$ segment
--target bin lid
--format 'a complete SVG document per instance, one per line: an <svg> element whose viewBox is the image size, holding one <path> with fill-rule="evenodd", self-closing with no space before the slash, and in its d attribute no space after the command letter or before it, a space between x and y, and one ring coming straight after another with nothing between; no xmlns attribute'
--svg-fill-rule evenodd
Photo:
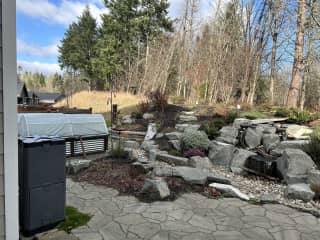
<svg viewBox="0 0 320 240"><path fill-rule="evenodd" d="M41 136L35 135L37 136L27 137L22 137L18 139L24 143L32 143L47 142L51 142L64 141L64 139L58 136Z"/></svg>

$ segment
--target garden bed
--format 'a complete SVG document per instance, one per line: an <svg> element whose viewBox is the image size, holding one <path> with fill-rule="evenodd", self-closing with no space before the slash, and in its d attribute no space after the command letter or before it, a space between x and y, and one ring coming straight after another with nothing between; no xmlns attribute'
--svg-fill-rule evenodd
<svg viewBox="0 0 320 240"><path fill-rule="evenodd" d="M131 195L136 197L143 202L152 202L148 195L141 193L141 190L147 177L145 173L136 168L129 163L125 162L118 162L102 160L95 162L87 169L73 177L73 181L83 182L87 182L91 184L104 186L116 189L122 195ZM192 185L184 181L183 179L175 177L166 177L165 179L171 192L170 196L163 200L173 201L184 193L195 192L202 194L208 197L216 197L220 196L220 193L207 186Z"/></svg>

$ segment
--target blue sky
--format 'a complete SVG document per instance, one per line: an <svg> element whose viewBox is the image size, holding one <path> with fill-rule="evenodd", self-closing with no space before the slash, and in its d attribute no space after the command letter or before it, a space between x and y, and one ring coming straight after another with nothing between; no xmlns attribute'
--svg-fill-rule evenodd
<svg viewBox="0 0 320 240"><path fill-rule="evenodd" d="M70 23L76 20L77 16L81 14L87 3L89 5L92 13L98 20L100 15L107 12L103 4L103 0L16 0L17 4L17 53L18 65L22 67L24 71L51 73L60 71L57 61L57 47L65 31ZM169 0L170 4L170 16L174 18L181 16L184 6L184 0ZM210 14L213 10L214 0L200 0L199 18L204 18Z"/></svg>

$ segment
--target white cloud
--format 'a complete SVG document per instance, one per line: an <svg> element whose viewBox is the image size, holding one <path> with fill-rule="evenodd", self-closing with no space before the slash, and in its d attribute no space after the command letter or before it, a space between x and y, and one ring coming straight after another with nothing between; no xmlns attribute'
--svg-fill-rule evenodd
<svg viewBox="0 0 320 240"><path fill-rule="evenodd" d="M42 58L49 57L56 57L58 53L58 48L57 43L52 44L47 46L39 46L34 44L30 44L20 39L18 39L17 42L17 49L18 53L22 53L28 55L28 56L39 57L44 57Z"/></svg>
<svg viewBox="0 0 320 240"><path fill-rule="evenodd" d="M23 70L23 71L36 72L40 72L44 74L48 74L52 73L61 72L60 68L58 64L41 63L36 61L33 62L29 61L18 60L18 66L21 66Z"/></svg>
<svg viewBox="0 0 320 240"><path fill-rule="evenodd" d="M67 26L68 25L75 21L77 17L81 15L86 5L89 5L92 14L97 20L99 22L101 21L100 16L102 13L106 13L108 10L101 5L101 0L92 0L84 2L77 0L78 1L70 0L62 0L60 4L55 4L46 0L17 0L17 11L29 16L40 19L47 22L59 24Z"/></svg>

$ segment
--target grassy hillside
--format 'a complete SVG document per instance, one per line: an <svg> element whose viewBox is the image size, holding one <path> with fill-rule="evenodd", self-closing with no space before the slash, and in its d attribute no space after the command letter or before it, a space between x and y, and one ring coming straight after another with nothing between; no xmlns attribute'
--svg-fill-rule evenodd
<svg viewBox="0 0 320 240"><path fill-rule="evenodd" d="M106 113L110 112L110 102L108 105L108 99L110 99L110 92L106 92L92 91L91 92L85 91L80 92L76 93L72 96L59 102L54 105L54 107L61 107L66 106L73 108L92 108L94 113ZM138 96L121 92L114 94L113 100L113 104L118 104L118 109L120 110L121 114L133 111L138 103L142 101L143 97Z"/></svg>

